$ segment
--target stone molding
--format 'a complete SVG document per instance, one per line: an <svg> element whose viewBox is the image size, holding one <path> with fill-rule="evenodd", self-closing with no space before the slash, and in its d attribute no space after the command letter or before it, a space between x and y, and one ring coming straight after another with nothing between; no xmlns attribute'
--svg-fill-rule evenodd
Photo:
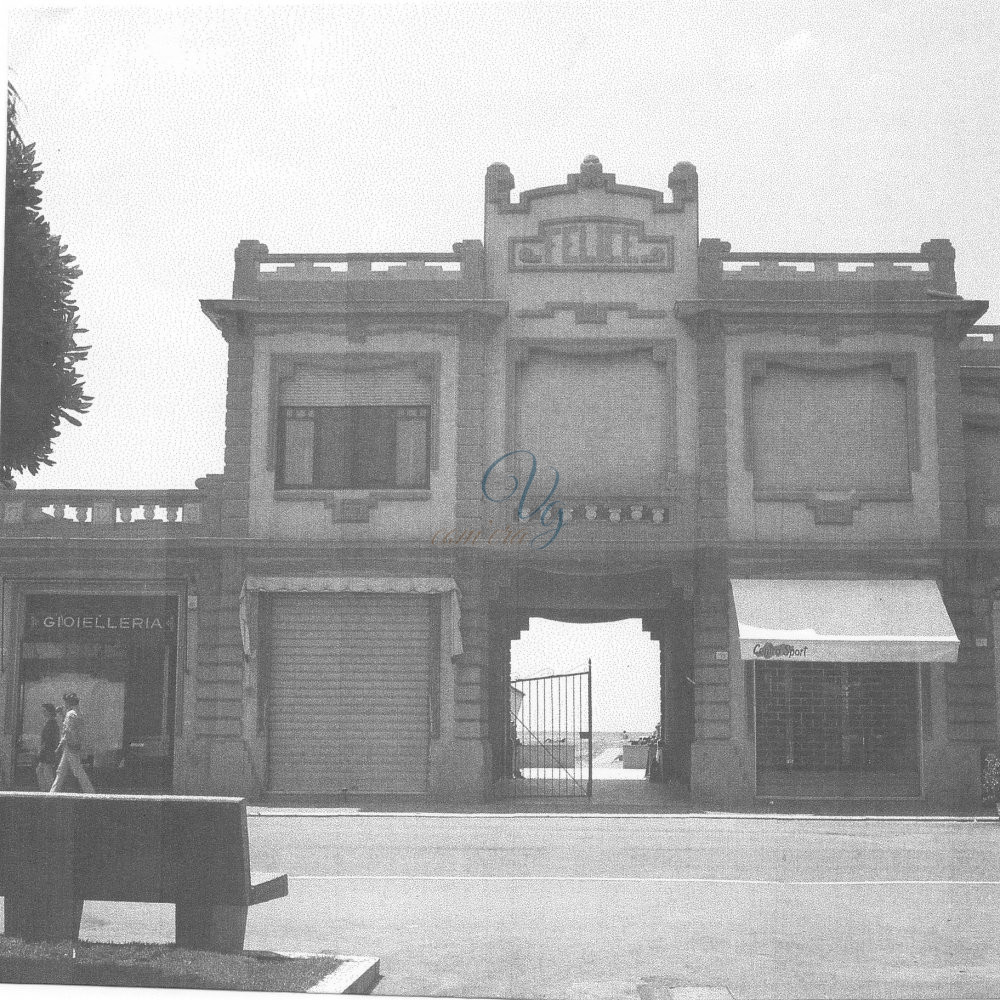
<svg viewBox="0 0 1000 1000"><path fill-rule="evenodd" d="M643 221L621 217L582 215L540 220L536 236L512 236L508 238L508 267L511 272L529 273L542 272L562 272L669 273L674 271L674 237L648 235ZM587 233L587 227L617 226L634 232L638 249L645 249L633 260L600 260L597 254L581 255L580 261L558 262L545 260L544 248L549 244L547 230L565 226L579 226Z"/></svg>
<svg viewBox="0 0 1000 1000"><path fill-rule="evenodd" d="M613 359L628 355L646 354L664 371L671 418L668 423L666 444L667 466L663 471L663 485L666 490L666 476L677 471L678 463L677 352L676 338L671 337L657 338L643 337L586 339L572 341L561 338L533 338L509 339L507 346L507 424L505 431L508 450L517 447L517 398L520 368L524 367L534 355L553 355L559 357L587 357Z"/></svg>
<svg viewBox="0 0 1000 1000"><path fill-rule="evenodd" d="M627 319L644 320L658 320L667 318L671 315L667 309L646 309L633 302L618 302L614 301L600 302L564 301L566 302L546 302L543 307L533 309L527 308L518 311L515 316L520 319L554 319L559 312L573 312L576 325L607 325L610 312L624 312Z"/></svg>
<svg viewBox="0 0 1000 1000"><path fill-rule="evenodd" d="M743 405L744 409L743 448L745 469L755 475L753 449L753 379L765 377L770 368L781 368L804 372L830 372L843 373L888 368L893 378L904 381L908 464L910 474L921 469L916 355L911 352L889 353L856 352L839 354L795 352L748 352L744 357ZM873 490L845 489L764 492L754 487L754 502L800 502L813 511L817 524L853 524L853 512L858 510L863 502L912 502L912 479L911 487L905 494L883 493Z"/></svg>
<svg viewBox="0 0 1000 1000"><path fill-rule="evenodd" d="M485 202L494 207L498 214L529 214L533 202L549 197L577 194L582 190L599 189L610 195L621 195L648 200L654 213L678 213L684 211L687 203L696 203L698 194L697 171L693 165L685 161L677 163L670 172L668 183L673 201L664 203L664 193L652 189L618 184L614 174L605 172L597 157L592 155L585 158L578 173L568 175L566 183L537 188L522 192L518 202L511 203L511 192L515 186L514 178L507 164L497 162L487 168L485 183Z"/></svg>
<svg viewBox="0 0 1000 1000"><path fill-rule="evenodd" d="M700 538L723 539L728 537L728 486L727 423L724 326L716 312L699 315L692 331L697 347L696 361L698 430L698 464L697 468L699 531Z"/></svg>

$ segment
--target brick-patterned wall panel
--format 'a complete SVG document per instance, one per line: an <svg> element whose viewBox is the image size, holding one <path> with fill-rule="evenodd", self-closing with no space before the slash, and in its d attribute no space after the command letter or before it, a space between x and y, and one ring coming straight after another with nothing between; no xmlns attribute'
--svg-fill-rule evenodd
<svg viewBox="0 0 1000 1000"><path fill-rule="evenodd" d="M456 520L459 531L478 526L482 514L481 483L486 464L483 453L484 415L484 382L486 365L485 332L479 325L482 321L470 318L464 322L459 348L457 395L457 436L456 475L457 481Z"/></svg>
<svg viewBox="0 0 1000 1000"><path fill-rule="evenodd" d="M721 323L715 315L710 315L699 318L697 353L698 477L700 536L709 539L719 539L727 537L728 532L725 370L725 343Z"/></svg>
<svg viewBox="0 0 1000 1000"><path fill-rule="evenodd" d="M730 739L730 667L716 659L716 652L729 648L729 625L725 576L721 567L715 566L703 572L694 602L694 623L695 740Z"/></svg>
<svg viewBox="0 0 1000 1000"><path fill-rule="evenodd" d="M489 618L481 572L474 564L467 563L456 570L456 578L461 596L461 631L463 654L455 659L455 720L457 740L482 740L487 734L488 707L487 687L484 681L489 641Z"/></svg>
<svg viewBox="0 0 1000 1000"><path fill-rule="evenodd" d="M229 353L227 382L224 481L222 491L222 532L224 536L246 536L249 532L249 489L252 381L253 371L253 338L235 331L227 331Z"/></svg>
<svg viewBox="0 0 1000 1000"><path fill-rule="evenodd" d="M993 661L994 651L989 643L990 621L990 599L986 596L975 596L963 588L945 593L946 605L960 640L958 662L946 666L947 718L947 733L950 740L986 744L996 742L996 686ZM986 640L987 645L977 646L977 639Z"/></svg>
<svg viewBox="0 0 1000 1000"><path fill-rule="evenodd" d="M935 383L935 397L939 474L941 534L943 539L963 539L967 533L968 513L965 486L965 457L961 405L962 396L960 378L959 342L953 337L937 336L934 341Z"/></svg>
<svg viewBox="0 0 1000 1000"><path fill-rule="evenodd" d="M195 731L198 735L241 736L243 684L243 650L239 622L239 594L243 576L242 570L232 558L223 556L217 561L206 561L198 580L199 604L198 661L195 667Z"/></svg>

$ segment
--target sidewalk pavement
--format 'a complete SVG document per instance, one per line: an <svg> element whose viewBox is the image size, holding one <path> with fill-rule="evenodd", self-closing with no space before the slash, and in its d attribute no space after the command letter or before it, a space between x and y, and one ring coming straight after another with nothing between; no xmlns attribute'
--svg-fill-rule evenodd
<svg viewBox="0 0 1000 1000"><path fill-rule="evenodd" d="M1000 934L1000 823L964 817L857 818L699 815L434 815L316 809L293 815L256 807L250 823L251 862L256 869L288 872L290 896L250 909L248 948L378 955L383 979L374 991L380 996L600 1000L729 1000L758 1000L831 997L953 1000L1000 997L1000 964L993 951ZM172 908L87 903L82 932L90 940L172 940Z"/></svg>

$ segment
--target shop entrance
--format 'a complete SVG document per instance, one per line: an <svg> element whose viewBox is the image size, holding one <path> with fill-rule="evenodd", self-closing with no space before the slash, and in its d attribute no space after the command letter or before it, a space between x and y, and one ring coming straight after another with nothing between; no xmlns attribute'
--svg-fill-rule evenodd
<svg viewBox="0 0 1000 1000"><path fill-rule="evenodd" d="M912 797L920 796L921 714L920 677L917 665L890 663L798 663L757 661L753 666L758 796L855 798Z"/></svg>
<svg viewBox="0 0 1000 1000"><path fill-rule="evenodd" d="M62 694L73 691L79 698L84 727L83 762L97 791L169 791L172 785L178 609L176 597L27 595L20 645L20 667L17 689L15 786L22 788L38 788L35 768L45 716L43 704L62 705Z"/></svg>

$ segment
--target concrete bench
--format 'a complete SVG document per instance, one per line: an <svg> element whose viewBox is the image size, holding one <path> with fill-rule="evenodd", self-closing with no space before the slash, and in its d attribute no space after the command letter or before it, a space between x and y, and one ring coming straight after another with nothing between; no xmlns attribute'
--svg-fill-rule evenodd
<svg viewBox="0 0 1000 1000"><path fill-rule="evenodd" d="M4 934L30 940L76 940L84 900L174 903L177 945L185 947L228 952L242 952L248 906L288 895L287 875L250 874L246 802L238 798L0 792L0 893L4 898Z"/></svg>

